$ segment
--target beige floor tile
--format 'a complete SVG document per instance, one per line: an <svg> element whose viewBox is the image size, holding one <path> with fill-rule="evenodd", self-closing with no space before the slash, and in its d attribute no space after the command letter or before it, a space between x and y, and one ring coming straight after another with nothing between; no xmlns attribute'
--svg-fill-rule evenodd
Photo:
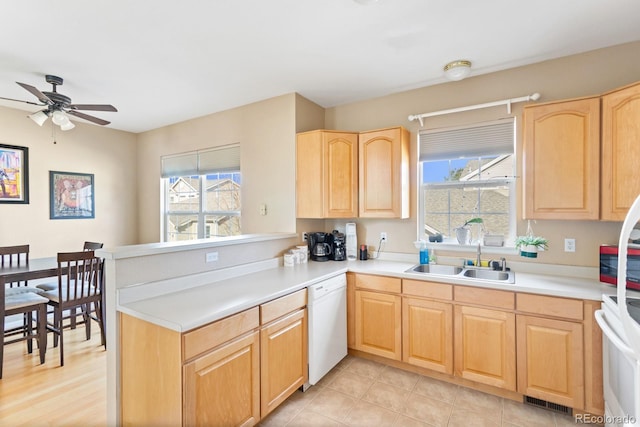
<svg viewBox="0 0 640 427"><path fill-rule="evenodd" d="M488 416L484 413L473 412L465 409L454 406L448 423L448 427L501 427L503 421L499 418Z"/></svg>
<svg viewBox="0 0 640 427"><path fill-rule="evenodd" d="M424 427L429 425L427 424L419 421L401 414L400 414L396 420L394 426L395 427Z"/></svg>
<svg viewBox="0 0 640 427"><path fill-rule="evenodd" d="M354 356L348 355L347 355L333 368L336 369L343 369L347 367L355 358Z"/></svg>
<svg viewBox="0 0 640 427"><path fill-rule="evenodd" d="M420 377L418 374L393 367L389 366L386 366L378 378L378 381L398 387L407 390L411 391L414 387L418 381Z"/></svg>
<svg viewBox="0 0 640 427"><path fill-rule="evenodd" d="M499 397L463 387L459 387L454 404L455 407L465 409L480 414L485 417L494 419L500 421L502 417L503 407L503 399Z"/></svg>
<svg viewBox="0 0 640 427"><path fill-rule="evenodd" d="M358 399L362 397L374 382L373 379L351 373L346 370L343 370L328 384L326 388L342 392Z"/></svg>
<svg viewBox="0 0 640 427"><path fill-rule="evenodd" d="M567 415L563 414L555 413L554 416L556 423L556 427L576 427L577 423L575 417L571 415Z"/></svg>
<svg viewBox="0 0 640 427"><path fill-rule="evenodd" d="M409 394L409 391L378 381L371 386L365 394L362 399L366 401L383 407L396 412L400 412L403 408Z"/></svg>
<svg viewBox="0 0 640 427"><path fill-rule="evenodd" d="M303 410L292 419L287 425L287 427L334 427L345 426L345 424L320 414L307 410Z"/></svg>
<svg viewBox="0 0 640 427"><path fill-rule="evenodd" d="M436 399L449 403L453 403L458 393L459 389L457 385L434 379L427 377L423 377L421 376L412 392L420 395Z"/></svg>
<svg viewBox="0 0 640 427"><path fill-rule="evenodd" d="M505 399L504 404L503 421L516 426L529 427L544 427L555 426L555 420L554 413L545 409L535 407L511 400Z"/></svg>
<svg viewBox="0 0 640 427"><path fill-rule="evenodd" d="M444 402L426 397L416 394L411 394L408 398L402 411L403 414L422 422L436 426L446 426L451 412L452 406Z"/></svg>
<svg viewBox="0 0 640 427"><path fill-rule="evenodd" d="M311 411L336 420L343 420L350 410L357 401L351 396L328 388L324 388L319 391L317 395L304 409L304 411Z"/></svg>
<svg viewBox="0 0 640 427"><path fill-rule="evenodd" d="M366 359L358 358L354 358L345 368L344 370L358 375L374 379L378 377L385 367L383 364Z"/></svg>
<svg viewBox="0 0 640 427"><path fill-rule="evenodd" d="M330 371L318 381L315 385L315 386L320 387L325 387L329 385L334 379L342 373L342 369L340 369L335 368Z"/></svg>
<svg viewBox="0 0 640 427"><path fill-rule="evenodd" d="M313 400L321 389L312 387L305 392L298 390L295 392L286 400L264 419L260 423L260 427L278 427L283 426L290 421Z"/></svg>
<svg viewBox="0 0 640 427"><path fill-rule="evenodd" d="M376 427L374 426L384 427L393 426L399 414L390 410L362 401L358 401L351 410L349 414L344 421L348 426L355 427Z"/></svg>

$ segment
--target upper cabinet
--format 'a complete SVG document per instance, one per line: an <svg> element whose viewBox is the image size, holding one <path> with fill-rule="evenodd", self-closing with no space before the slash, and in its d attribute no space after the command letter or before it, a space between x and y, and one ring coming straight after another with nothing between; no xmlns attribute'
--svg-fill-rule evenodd
<svg viewBox="0 0 640 427"><path fill-rule="evenodd" d="M379 218L409 218L409 132L401 126L362 133L325 130L316 130L297 134L296 147L296 217L301 218L354 218L358 217Z"/></svg>
<svg viewBox="0 0 640 427"><path fill-rule="evenodd" d="M524 187L524 217L530 219L558 219L623 221L636 196L640 195L640 181L635 179L640 158L640 82L597 97L525 106L523 115L524 129L523 165Z"/></svg>
<svg viewBox="0 0 640 427"><path fill-rule="evenodd" d="M640 84L635 84L607 94L602 97L602 178L601 219L606 220L622 221L636 197L640 194L640 180L637 179L640 162Z"/></svg>
<svg viewBox="0 0 640 427"><path fill-rule="evenodd" d="M373 131L360 133L359 138L359 216L371 218L409 218L409 132L401 126Z"/></svg>
<svg viewBox="0 0 640 427"><path fill-rule="evenodd" d="M296 184L297 208L296 217L301 218L357 218L358 208L357 184L358 174L358 133L343 132L326 130L318 130L298 134L296 144Z"/></svg>
<svg viewBox="0 0 640 427"><path fill-rule="evenodd" d="M525 197L523 197L525 218L538 219L599 219L599 169L600 101L598 97L591 98L526 106L523 113L524 131L524 179Z"/></svg>

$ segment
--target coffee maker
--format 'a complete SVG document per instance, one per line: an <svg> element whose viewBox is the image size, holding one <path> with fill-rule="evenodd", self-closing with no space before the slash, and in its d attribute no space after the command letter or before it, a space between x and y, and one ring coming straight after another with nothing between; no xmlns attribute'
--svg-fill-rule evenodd
<svg viewBox="0 0 640 427"><path fill-rule="evenodd" d="M321 232L313 232L308 234L309 258L314 261L327 261L332 259L333 249L333 243L332 234Z"/></svg>
<svg viewBox="0 0 640 427"><path fill-rule="evenodd" d="M333 230L332 235L332 246L333 251L331 259L338 261L342 261L346 260L346 243L345 234L340 232L337 230Z"/></svg>

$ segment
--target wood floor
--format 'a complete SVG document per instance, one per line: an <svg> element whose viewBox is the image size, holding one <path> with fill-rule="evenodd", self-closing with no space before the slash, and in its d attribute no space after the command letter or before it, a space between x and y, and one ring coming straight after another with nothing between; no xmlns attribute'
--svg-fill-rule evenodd
<svg viewBox="0 0 640 427"><path fill-rule="evenodd" d="M58 348L52 348L52 334L48 336L48 345L45 364L40 365L37 349L28 355L25 341L5 346L3 376L0 380L0 426L106 426L106 352L100 344L99 328L94 323L91 340L85 341L85 331L83 326L73 330L65 330L65 366L60 368Z"/></svg>

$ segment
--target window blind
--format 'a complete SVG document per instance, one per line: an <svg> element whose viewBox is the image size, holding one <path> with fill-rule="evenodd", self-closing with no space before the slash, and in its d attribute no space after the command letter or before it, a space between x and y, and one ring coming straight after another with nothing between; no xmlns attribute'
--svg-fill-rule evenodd
<svg viewBox="0 0 640 427"><path fill-rule="evenodd" d="M513 117L489 122L478 123L471 125L458 127L424 130L419 132L419 161L425 161L441 160L465 157L493 156L514 153L515 136L515 122Z"/></svg>
<svg viewBox="0 0 640 427"><path fill-rule="evenodd" d="M161 176L164 178L172 176L178 176L201 175L218 172L236 171L240 171L240 144L236 144L226 146L167 156L161 157Z"/></svg>

